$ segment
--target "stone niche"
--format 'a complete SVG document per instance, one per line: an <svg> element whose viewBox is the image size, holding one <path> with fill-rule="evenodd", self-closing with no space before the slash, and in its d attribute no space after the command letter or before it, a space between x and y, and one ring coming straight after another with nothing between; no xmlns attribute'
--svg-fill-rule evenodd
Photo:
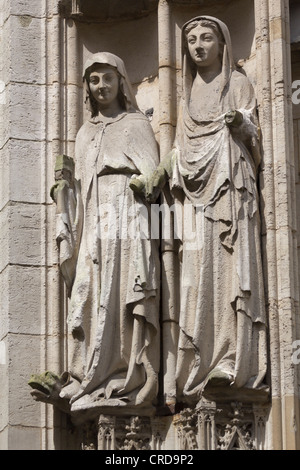
<svg viewBox="0 0 300 470"><path fill-rule="evenodd" d="M103 50L114 53L124 60L141 111L151 116L151 124L159 143L162 128L170 123L170 142L174 139L178 107L181 94L181 57L180 28L189 19L200 14L206 14L217 17L228 25L232 38L234 57L237 64L246 74L256 88L255 36L255 17L253 0L171 0L165 3L171 12L168 20L157 0L132 0L124 2L120 0L102 0L98 2L91 0L59 0L60 13L71 30L76 25L77 34L76 65L79 79L85 61L90 54ZM168 90L163 82L168 70L170 70ZM164 102L164 95L168 96L168 104ZM84 108L81 119L86 117ZM165 108L170 107L167 117ZM167 36L168 46L164 43Z"/></svg>

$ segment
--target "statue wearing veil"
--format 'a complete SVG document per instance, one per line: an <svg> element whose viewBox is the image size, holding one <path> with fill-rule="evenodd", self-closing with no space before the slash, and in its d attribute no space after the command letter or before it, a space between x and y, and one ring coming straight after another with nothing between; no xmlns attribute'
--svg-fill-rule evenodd
<svg viewBox="0 0 300 470"><path fill-rule="evenodd" d="M259 203L256 178L260 159L258 127L254 91L246 76L235 70L229 32L225 24L213 17L197 17L185 24L182 31L183 73L183 92L177 126L176 137L172 151L163 160L146 185L145 192L149 200L155 200L159 191L168 180L176 202L175 206L183 216L177 216L178 233L181 243L180 327L176 376L178 402L197 403L207 384L256 389L262 386L266 371L266 321L261 251Z"/></svg>
<svg viewBox="0 0 300 470"><path fill-rule="evenodd" d="M86 95L86 103L91 114L90 119L83 124L77 135L75 149L76 185L71 202L67 201L63 210L65 233L60 234L59 241L68 245L60 264L70 295L68 318L70 358L66 383L60 393L60 397L70 401L72 412L109 407L125 407L129 405L150 407L155 403L158 385L159 355L159 322L158 318L159 286L159 263L157 242L150 239L147 221L149 205L130 189L129 184L133 175L149 175L158 165L158 150L150 122L138 109L122 59L110 53L99 53L92 56L87 62L84 69L84 83ZM53 195L59 200L59 185Z"/></svg>

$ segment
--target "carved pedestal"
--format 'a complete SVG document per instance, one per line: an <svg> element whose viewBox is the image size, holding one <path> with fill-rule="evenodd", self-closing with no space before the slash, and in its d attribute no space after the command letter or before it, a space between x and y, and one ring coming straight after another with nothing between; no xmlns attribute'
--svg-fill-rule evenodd
<svg viewBox="0 0 300 470"><path fill-rule="evenodd" d="M166 427L159 417L151 417L153 418L136 416L128 417L116 417L101 415L98 424L98 450L162 450L164 445L166 431Z"/></svg>
<svg viewBox="0 0 300 470"><path fill-rule="evenodd" d="M252 400L242 394L232 393L232 400L227 396L220 393L215 401L203 397L195 408L186 408L178 415L175 424L177 431L177 449L194 450L266 450L266 423L269 411L269 407L268 402L263 399L263 394L256 396L254 394Z"/></svg>
<svg viewBox="0 0 300 470"><path fill-rule="evenodd" d="M266 450L266 423L269 411L269 406L267 402L234 400L235 396L233 394L233 400L226 399L213 401L203 397L196 407L190 408L186 407L178 414L166 417L156 416L152 417L130 416L120 416L100 415L98 420L85 425L81 432L82 439L81 448L85 450L151 450L155 451L160 450L164 451L169 449L186 451L199 450Z"/></svg>

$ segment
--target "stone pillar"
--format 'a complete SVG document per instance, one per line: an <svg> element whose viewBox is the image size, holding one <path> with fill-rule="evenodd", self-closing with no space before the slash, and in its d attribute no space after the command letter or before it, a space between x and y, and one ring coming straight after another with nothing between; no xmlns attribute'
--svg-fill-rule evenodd
<svg viewBox="0 0 300 470"><path fill-rule="evenodd" d="M266 450L267 446L266 435L267 437L266 428L267 420L269 412L268 408L260 406L253 404L254 422L254 433L255 439L254 441L256 450Z"/></svg>
<svg viewBox="0 0 300 470"><path fill-rule="evenodd" d="M61 19L58 0L34 0L27 2L16 0L5 0L1 6L0 25L1 46L0 87L0 175L0 222L1 226L0 281L1 310L0 327L0 374L4 392L0 407L0 449L38 449L67 448L62 432L66 425L66 418L50 406L35 402L31 397L28 382L31 374L47 370L54 370L61 374L66 366L66 302L65 289L60 279L55 238L55 207L50 197L50 189L54 181L54 167L56 156L62 153L73 152L75 136L78 129L77 117L80 113L69 110L80 109L78 87L80 86L76 29L74 25Z"/></svg>
<svg viewBox="0 0 300 470"><path fill-rule="evenodd" d="M98 428L98 450L115 450L116 446L115 437L116 417L110 416L101 415L99 419Z"/></svg>
<svg viewBox="0 0 300 470"><path fill-rule="evenodd" d="M215 450L216 440L216 426L215 421L216 405L214 402L210 402L202 398L197 411L198 417L198 425L199 447L200 450Z"/></svg>
<svg viewBox="0 0 300 470"><path fill-rule="evenodd" d="M45 223L47 216L47 203L46 186L47 170L45 101L46 103L46 65L45 61L46 1L38 0L23 2L16 0L6 0L1 4L0 25L0 53L1 57L0 84L1 91L0 112L1 189L0 204L1 243L0 290L1 315L0 322L0 374L2 387L0 405L0 449L38 449L45 440L46 415L44 406L33 402L27 383L32 370L39 370L45 366L45 345L47 305L47 261L48 257L46 241L48 232Z"/></svg>
<svg viewBox="0 0 300 470"><path fill-rule="evenodd" d="M157 416L154 416L151 420L151 431L152 429L151 436L152 437L151 444L151 449L157 451L162 450L162 447L165 440L166 434L165 426L164 421L161 417Z"/></svg>
<svg viewBox="0 0 300 470"><path fill-rule="evenodd" d="M162 260L161 277L162 333L162 364L164 404L174 409L176 401L175 374L177 351L179 311L178 284L179 273L173 229L174 225L172 218L165 217L162 221L162 239L161 244ZM175 95L174 91L175 71L173 64L174 44L174 31L171 25L172 8L170 0L160 0L158 10L159 67L159 89L160 103L159 110L160 154L163 159L172 148L174 136L174 109ZM170 207L172 203L172 199L166 187L160 203ZM164 235L170 228L171 223L170 239L166 239Z"/></svg>
<svg viewBox="0 0 300 470"><path fill-rule="evenodd" d="M293 136L291 94L291 64L289 47L289 0L280 2L263 0L255 2L257 55L257 89L263 148L263 165L260 180L262 200L263 228L263 248L269 319L270 351L270 379L272 394L272 409L270 418L272 442L271 447L275 449L296 449L299 445L299 406L297 392L298 372L291 359L293 342L300 333L296 330L296 318L299 306L297 263L295 195L295 172L293 150Z"/></svg>

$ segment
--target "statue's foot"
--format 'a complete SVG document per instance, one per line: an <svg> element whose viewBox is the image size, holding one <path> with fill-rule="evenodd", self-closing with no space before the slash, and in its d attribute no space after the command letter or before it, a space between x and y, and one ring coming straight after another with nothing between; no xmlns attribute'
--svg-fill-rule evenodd
<svg viewBox="0 0 300 470"><path fill-rule="evenodd" d="M61 389L60 393L59 394L60 398L70 400L78 391L80 387L80 382L73 377L69 374L65 372L65 383Z"/></svg>
<svg viewBox="0 0 300 470"><path fill-rule="evenodd" d="M214 368L209 374L207 378L206 385L219 387L224 386L231 386L234 381L234 375L220 368Z"/></svg>

